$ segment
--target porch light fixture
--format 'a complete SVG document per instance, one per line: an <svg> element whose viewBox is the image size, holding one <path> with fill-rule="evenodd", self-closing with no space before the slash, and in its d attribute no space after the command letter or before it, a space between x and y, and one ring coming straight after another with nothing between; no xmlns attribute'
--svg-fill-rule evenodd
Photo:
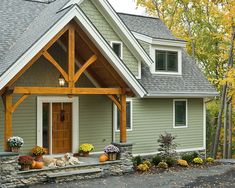
<svg viewBox="0 0 235 188"><path fill-rule="evenodd" d="M59 81L59 85L60 87L64 87L65 83L65 80L62 75L60 75L58 81Z"/></svg>

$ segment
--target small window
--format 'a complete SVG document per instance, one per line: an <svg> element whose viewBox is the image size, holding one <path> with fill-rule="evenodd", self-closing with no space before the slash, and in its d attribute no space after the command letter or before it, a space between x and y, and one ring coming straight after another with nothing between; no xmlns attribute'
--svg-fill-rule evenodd
<svg viewBox="0 0 235 188"><path fill-rule="evenodd" d="M122 60L122 42L111 42L111 47L112 45L113 50L117 56L121 58Z"/></svg>
<svg viewBox="0 0 235 188"><path fill-rule="evenodd" d="M156 50L155 53L155 61L156 65L155 70L158 71L163 71L174 72L178 72L178 52L168 51Z"/></svg>
<svg viewBox="0 0 235 188"><path fill-rule="evenodd" d="M187 100L182 99L180 100L174 100L173 112L174 126L175 128L186 127L187 127Z"/></svg>
<svg viewBox="0 0 235 188"><path fill-rule="evenodd" d="M132 130L132 102L129 98L126 103L126 128L129 132L130 131ZM116 131L120 131L120 112L115 105L115 118L114 116L115 129Z"/></svg>

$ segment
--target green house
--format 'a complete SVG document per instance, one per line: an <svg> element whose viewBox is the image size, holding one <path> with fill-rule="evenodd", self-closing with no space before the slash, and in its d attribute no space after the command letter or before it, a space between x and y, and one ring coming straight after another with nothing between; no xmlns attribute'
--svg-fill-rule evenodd
<svg viewBox="0 0 235 188"><path fill-rule="evenodd" d="M109 3L105 0L2 0L0 8L0 89L1 93L0 118L0 151L8 150L7 139L12 136L19 136L23 138L25 143L21 149L22 154L29 153L35 145L47 147L49 154L55 154L71 152L76 153L81 143L92 143L95 148L94 153L102 152L104 147L112 142L133 143L133 154L140 155L153 154L157 152L157 140L160 134L167 132L177 135L178 151L192 151L205 150L206 144L206 119L205 98L214 97L217 93L185 50L186 41L174 37L161 20L157 18L126 14L116 13Z"/></svg>

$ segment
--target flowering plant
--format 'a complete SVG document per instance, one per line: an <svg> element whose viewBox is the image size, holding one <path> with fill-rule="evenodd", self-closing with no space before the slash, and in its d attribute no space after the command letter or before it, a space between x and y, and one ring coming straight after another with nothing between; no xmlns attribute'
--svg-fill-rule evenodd
<svg viewBox="0 0 235 188"><path fill-rule="evenodd" d="M38 156L43 155L47 153L47 149L39 146L35 146L32 150L32 154L35 156Z"/></svg>
<svg viewBox="0 0 235 188"><path fill-rule="evenodd" d="M107 153L119 153L119 148L111 144L112 145L109 145L104 148L104 152Z"/></svg>
<svg viewBox="0 0 235 188"><path fill-rule="evenodd" d="M80 151L86 152L90 152L90 151L94 150L94 146L91 144L81 144L79 150Z"/></svg>
<svg viewBox="0 0 235 188"><path fill-rule="evenodd" d="M202 164L203 162L203 160L201 158L197 157L198 158L194 158L193 161L195 164Z"/></svg>
<svg viewBox="0 0 235 188"><path fill-rule="evenodd" d="M23 139L22 138L17 136L12 136L14 137L10 137L7 142L9 146L9 147L14 148L12 147L20 148L24 143Z"/></svg>
<svg viewBox="0 0 235 188"><path fill-rule="evenodd" d="M28 156L20 156L18 160L18 163L21 165L32 165L34 159L32 158L34 157Z"/></svg>

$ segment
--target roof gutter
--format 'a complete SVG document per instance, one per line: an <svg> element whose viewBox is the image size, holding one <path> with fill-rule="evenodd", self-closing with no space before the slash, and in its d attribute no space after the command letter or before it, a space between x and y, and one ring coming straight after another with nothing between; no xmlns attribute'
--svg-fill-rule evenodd
<svg viewBox="0 0 235 188"><path fill-rule="evenodd" d="M219 96L219 93L217 92L200 92L188 93L184 93L176 92L178 93L173 93L167 92L169 93L163 93L149 94L149 93L144 96L144 98L186 98L184 97L189 98L199 98L214 97Z"/></svg>

